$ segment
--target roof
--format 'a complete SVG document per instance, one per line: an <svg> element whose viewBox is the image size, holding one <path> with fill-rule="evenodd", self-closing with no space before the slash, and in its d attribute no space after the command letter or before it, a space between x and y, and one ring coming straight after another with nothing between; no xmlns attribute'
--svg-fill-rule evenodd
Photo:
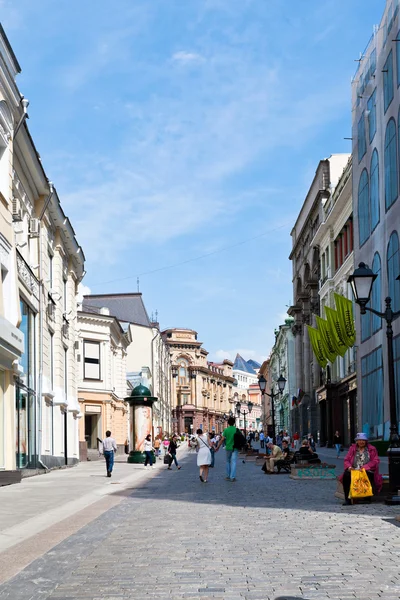
<svg viewBox="0 0 400 600"><path fill-rule="evenodd" d="M253 375L257 375L254 369L250 364L250 361L246 361L238 354L237 354L234 362L233 369L234 370L244 371Z"/></svg>
<svg viewBox="0 0 400 600"><path fill-rule="evenodd" d="M114 294L88 295L83 297L83 311L91 307L107 307L112 315L121 321L144 326L152 327L145 307L143 301L141 293L128 293L124 294Z"/></svg>
<svg viewBox="0 0 400 600"><path fill-rule="evenodd" d="M261 368L261 364L256 361L252 359L251 359L247 361L247 364L251 366L254 370L259 370Z"/></svg>

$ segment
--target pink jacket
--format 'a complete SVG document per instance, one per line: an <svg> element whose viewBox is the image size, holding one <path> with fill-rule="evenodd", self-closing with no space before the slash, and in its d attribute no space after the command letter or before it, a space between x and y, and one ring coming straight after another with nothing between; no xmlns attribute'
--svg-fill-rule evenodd
<svg viewBox="0 0 400 600"><path fill-rule="evenodd" d="M367 444L367 448L370 456L370 461L364 465L364 469L370 471L374 473L374 481L375 487L377 494L382 488L382 477L379 473L379 467L380 461L377 450L373 445ZM353 466L354 459L357 449L357 444L352 444L344 460L344 465L345 471ZM338 478L342 481L343 475Z"/></svg>

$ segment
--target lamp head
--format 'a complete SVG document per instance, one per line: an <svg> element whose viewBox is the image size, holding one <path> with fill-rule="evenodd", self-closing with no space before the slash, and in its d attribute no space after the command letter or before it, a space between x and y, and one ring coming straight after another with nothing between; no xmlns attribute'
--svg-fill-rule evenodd
<svg viewBox="0 0 400 600"><path fill-rule="evenodd" d="M248 409L248 412L251 413L253 406L253 404L250 400L247 405Z"/></svg>
<svg viewBox="0 0 400 600"><path fill-rule="evenodd" d="M266 389L267 382L264 376L262 375L261 375L258 382L261 393L262 394L264 394Z"/></svg>
<svg viewBox="0 0 400 600"><path fill-rule="evenodd" d="M240 414L241 404L239 401L236 404L236 411L238 415Z"/></svg>
<svg viewBox="0 0 400 600"><path fill-rule="evenodd" d="M282 393L285 387L286 381L286 380L281 374L277 381L278 385L279 392Z"/></svg>
<svg viewBox="0 0 400 600"><path fill-rule="evenodd" d="M365 263L361 262L358 267L348 279L348 281L351 285L356 303L359 304L361 311L361 315L366 313L365 307L370 300L373 284L377 276Z"/></svg>

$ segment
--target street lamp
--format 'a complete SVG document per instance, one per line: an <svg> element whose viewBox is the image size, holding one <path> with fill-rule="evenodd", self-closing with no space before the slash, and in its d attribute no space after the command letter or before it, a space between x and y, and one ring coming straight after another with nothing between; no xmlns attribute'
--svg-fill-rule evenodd
<svg viewBox="0 0 400 600"><path fill-rule="evenodd" d="M253 404L250 400L247 404L248 411L241 411L241 403L239 400L236 405L236 411L239 418L242 414L244 418L244 431L245 437L247 440L246 429L246 415L251 413L253 406Z"/></svg>
<svg viewBox="0 0 400 600"><path fill-rule="evenodd" d="M388 369L389 397L390 415L390 435L389 439L390 443L387 453L389 461L389 477L390 491L389 495L386 499L386 503L391 504L400 504L400 497L399 493L400 485L400 441L398 432L396 398L393 341L393 333L392 322L396 320L400 315L400 311L394 312L391 307L392 298L386 297L385 301L386 307L384 312L380 312L370 307L366 306L370 300L373 284L377 276L365 263L361 262L358 267L348 279L353 291L356 303L360 305L360 313L364 315L368 311L386 320L387 353ZM400 276L396 278L399 280Z"/></svg>
<svg viewBox="0 0 400 600"><path fill-rule="evenodd" d="M277 381L278 387L278 393L274 394L273 388L271 388L270 393L266 393L266 388L267 382L264 376L259 377L259 387L262 395L266 395L271 398L272 412L272 419L273 439L273 443L275 443L275 433L276 435L275 426L275 412L274 401L277 396L283 393L286 384L286 380L281 373Z"/></svg>

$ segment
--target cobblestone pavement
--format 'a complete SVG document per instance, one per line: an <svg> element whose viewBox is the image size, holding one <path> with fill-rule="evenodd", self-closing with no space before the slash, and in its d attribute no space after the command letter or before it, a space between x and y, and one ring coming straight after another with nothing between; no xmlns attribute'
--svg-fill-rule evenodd
<svg viewBox="0 0 400 600"><path fill-rule="evenodd" d="M334 496L336 481L293 481L286 475L265 476L255 462L239 463L236 483L224 480L224 450L217 453L216 468L210 472L209 483L203 484L199 481L195 455L189 453L182 461L182 471L150 470L147 478L121 502L53 548L0 588L0 600L42 600L201 599L248 600L319 599L398 600L400 596L400 551L399 530L393 518L400 512L398 508L379 504L344 507Z"/></svg>

